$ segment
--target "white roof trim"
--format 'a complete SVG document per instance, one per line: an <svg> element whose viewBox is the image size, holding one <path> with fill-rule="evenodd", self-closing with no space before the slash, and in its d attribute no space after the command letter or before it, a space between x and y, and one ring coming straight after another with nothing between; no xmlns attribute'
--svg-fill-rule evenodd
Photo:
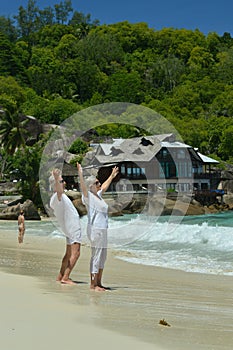
<svg viewBox="0 0 233 350"><path fill-rule="evenodd" d="M214 159L204 155L199 152L197 152L198 156L200 157L204 164L205 163L219 164L219 163L218 161Z"/></svg>

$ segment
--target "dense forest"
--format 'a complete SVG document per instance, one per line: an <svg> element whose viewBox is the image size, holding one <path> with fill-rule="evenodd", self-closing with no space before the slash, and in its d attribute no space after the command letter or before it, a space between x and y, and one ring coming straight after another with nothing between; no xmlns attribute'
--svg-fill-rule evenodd
<svg viewBox="0 0 233 350"><path fill-rule="evenodd" d="M99 20L92 20L90 14L85 15L73 9L71 1L63 1L53 6L40 9L35 1L29 0L25 8L20 6L16 15L11 18L0 16L0 101L1 111L0 134L2 138L1 167L9 171L17 167L27 183L26 167L20 166L27 160L28 171L38 172L38 163L45 138L28 147L24 141L25 126L20 118L21 114L34 116L43 123L59 124L76 112L94 105L111 102L128 102L148 107L159 113L169 120L179 132L185 142L199 149L203 153L228 163L233 163L232 145L233 133L233 39L228 32L221 36L214 32L205 35L197 29L193 30L167 28L156 30L143 23L132 24L127 21L109 25L100 25ZM121 136L122 128L114 128L114 136Z"/></svg>

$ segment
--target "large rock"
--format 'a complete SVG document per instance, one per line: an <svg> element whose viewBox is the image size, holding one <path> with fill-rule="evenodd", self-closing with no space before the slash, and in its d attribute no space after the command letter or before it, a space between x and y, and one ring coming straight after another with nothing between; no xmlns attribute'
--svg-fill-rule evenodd
<svg viewBox="0 0 233 350"><path fill-rule="evenodd" d="M21 115L21 119L22 121L27 120L26 125L25 123L25 128L28 134L27 133L26 139L26 143L28 146L32 146L35 142L37 142L43 130L42 127L42 125L39 120L38 121L35 117L26 115Z"/></svg>
<svg viewBox="0 0 233 350"><path fill-rule="evenodd" d="M222 189L226 191L227 193L231 193L232 195L233 191L233 180L224 180L226 181L222 181Z"/></svg>
<svg viewBox="0 0 233 350"><path fill-rule="evenodd" d="M104 198L109 207L109 216L118 216L126 214L130 214L141 213L153 216L157 216L172 215L176 216L197 215L201 215L219 212L225 210L233 209L233 195L226 197L226 201L230 203L221 204L217 203L209 207L203 206L197 201L191 197L182 195L168 196L161 194L156 194L152 196L120 193L115 194L105 193ZM73 203L80 216L86 215L87 213L86 207L83 205L80 192L76 191L67 191L66 193Z"/></svg>
<svg viewBox="0 0 233 350"><path fill-rule="evenodd" d="M19 214L21 209L21 207L20 203L17 204L12 206L8 206L4 209L2 211L0 214L0 219L7 220L17 220Z"/></svg>
<svg viewBox="0 0 233 350"><path fill-rule="evenodd" d="M227 194L223 196L223 202L228 205L229 205L230 209L233 209L233 194Z"/></svg>
<svg viewBox="0 0 233 350"><path fill-rule="evenodd" d="M32 201L28 199L23 204L17 203L19 204L9 206L2 210L2 211L0 214L0 219L5 220L17 220L19 214L21 209L24 210L25 218L27 220L41 220L41 218L35 206Z"/></svg>
<svg viewBox="0 0 233 350"><path fill-rule="evenodd" d="M221 178L225 180L233 180L233 170L231 169L227 170L225 170L221 172Z"/></svg>
<svg viewBox="0 0 233 350"><path fill-rule="evenodd" d="M22 209L24 210L25 215L25 219L30 220L41 220L41 218L39 214L37 209L31 200L27 199L22 205Z"/></svg>
<svg viewBox="0 0 233 350"><path fill-rule="evenodd" d="M222 177L221 184L221 188L227 192L228 193L233 193L233 171L232 166L229 166L229 169L221 172L221 179Z"/></svg>
<svg viewBox="0 0 233 350"><path fill-rule="evenodd" d="M82 195L81 193L77 191L69 190L70 191L66 191L65 193L72 202L75 207L77 210L80 216L86 215L87 213L86 207L85 206L82 202Z"/></svg>
<svg viewBox="0 0 233 350"><path fill-rule="evenodd" d="M74 199L72 202L75 207L77 210L80 216L80 217L86 215L87 213L86 207L85 206L82 202L81 198L76 198L78 199Z"/></svg>
<svg viewBox="0 0 233 350"><path fill-rule="evenodd" d="M186 198L181 198L176 200L167 198L166 197L154 195L154 196L149 199L146 211L148 215L156 216L163 215L175 215L179 216L192 215L200 215L205 214L205 209L198 202L196 203L192 203L190 199Z"/></svg>
<svg viewBox="0 0 233 350"><path fill-rule="evenodd" d="M9 182L4 182L0 183L0 195L2 196L7 195L11 196L12 195L16 195L18 192L17 183L12 182L8 181Z"/></svg>

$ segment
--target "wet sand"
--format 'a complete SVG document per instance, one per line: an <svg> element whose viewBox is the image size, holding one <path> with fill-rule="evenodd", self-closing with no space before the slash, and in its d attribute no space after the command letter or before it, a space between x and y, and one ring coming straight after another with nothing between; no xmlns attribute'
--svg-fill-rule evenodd
<svg viewBox="0 0 233 350"><path fill-rule="evenodd" d="M60 349L83 346L87 349L108 347L112 349L173 349L177 350L208 349L233 349L233 277L198 274L127 263L116 258L116 253L109 250L103 281L105 285L111 287L111 291L101 292L89 291L89 247L82 245L80 258L71 276L78 283L73 286L63 285L55 281L65 247L65 240L56 238L36 237L25 234L24 244L18 245L16 232L0 232L1 315L0 320L0 336L2 348L6 350L20 349L35 350L43 348ZM158 324L163 318L171 327Z"/></svg>

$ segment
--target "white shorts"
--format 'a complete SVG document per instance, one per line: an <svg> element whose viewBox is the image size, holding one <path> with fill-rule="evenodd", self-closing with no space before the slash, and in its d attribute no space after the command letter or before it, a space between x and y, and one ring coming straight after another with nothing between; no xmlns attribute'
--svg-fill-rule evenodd
<svg viewBox="0 0 233 350"><path fill-rule="evenodd" d="M71 245L75 243L81 243L81 230L77 230L75 234L71 236L70 237L66 236L66 243L67 245Z"/></svg>

